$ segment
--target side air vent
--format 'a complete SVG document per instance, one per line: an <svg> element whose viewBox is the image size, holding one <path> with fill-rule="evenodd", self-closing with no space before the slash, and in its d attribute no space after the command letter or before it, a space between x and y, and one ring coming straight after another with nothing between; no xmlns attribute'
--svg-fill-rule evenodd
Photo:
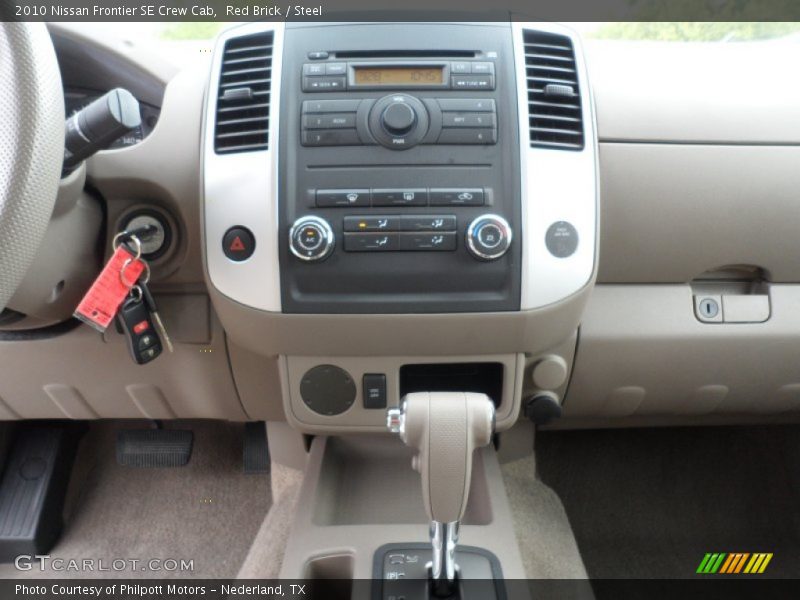
<svg viewBox="0 0 800 600"><path fill-rule="evenodd" d="M584 132L581 105L581 95L573 45L569 37L535 30L525 30L523 34L528 95L530 146L574 150L581 150L584 146Z"/></svg>
<svg viewBox="0 0 800 600"><path fill-rule="evenodd" d="M215 151L220 154L261 150L268 148L269 118L273 40L272 31L228 40L224 47L218 92L215 131Z"/></svg>

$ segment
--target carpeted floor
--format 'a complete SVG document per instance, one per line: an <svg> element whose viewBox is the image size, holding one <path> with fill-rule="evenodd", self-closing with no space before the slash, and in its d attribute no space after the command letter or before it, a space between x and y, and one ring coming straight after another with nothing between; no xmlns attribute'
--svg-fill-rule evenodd
<svg viewBox="0 0 800 600"><path fill-rule="evenodd" d="M589 575L594 578L694 578L696 570L706 552L770 552L775 554L765 574L774 577L797 577L800 572L800 428L796 426L770 426L766 427L737 427L539 432L536 439L536 453L539 476L562 500Z"/></svg>
<svg viewBox="0 0 800 600"><path fill-rule="evenodd" d="M108 566L113 559L160 559L193 560L193 570L148 572L136 571L106 572L18 571L11 565L0 565L0 578L23 577L164 577L231 578L236 576L271 505L269 473L248 475L242 472L242 425L220 422L194 421L170 426L194 430L194 449L190 463L185 467L162 469L137 469L117 465L115 455L115 436L118 427L148 427L145 423L106 422L93 425L81 444L73 473L66 510L67 520L64 534L50 554L53 559L103 559Z"/></svg>
<svg viewBox="0 0 800 600"><path fill-rule="evenodd" d="M512 513L512 517L526 573L530 579L579 579L587 576L574 536L562 504L557 495L537 478L533 456L502 465L502 471Z"/></svg>

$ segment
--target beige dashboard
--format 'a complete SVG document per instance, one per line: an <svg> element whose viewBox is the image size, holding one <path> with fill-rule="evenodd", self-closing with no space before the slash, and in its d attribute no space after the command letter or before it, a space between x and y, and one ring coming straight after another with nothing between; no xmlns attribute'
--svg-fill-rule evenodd
<svg viewBox="0 0 800 600"><path fill-rule="evenodd" d="M289 315L248 308L210 285L204 254L202 134L211 57L200 57L196 66L176 74L166 66L138 65L164 86L160 120L150 137L136 147L100 154L89 162L87 177L107 207L108 248L114 226L126 212L143 205L157 206L174 220L179 239L175 251L154 267L154 291L164 299L163 314L176 342L176 352L142 368L128 360L120 334L100 336L83 327L45 336L0 338L0 417L5 418L202 418L283 420L307 431L380 430L383 415L339 426L318 418L299 417L290 398L304 368L324 359L344 361L361 375L360 361L381 364L465 358L497 359L507 367L502 428L513 424L528 399L546 391L560 400L564 414L557 426L687 423L792 417L800 407L800 378L793 359L800 350L800 281L797 197L800 181L800 86L792 83L770 92L753 83L752 74L765 65L786 81L781 49L767 45L639 45L635 53L622 43L590 42L584 48L596 109L600 192L597 260L590 283L561 302L528 311L473 314ZM719 300L720 320L706 320L697 305L704 297ZM735 306L744 306L744 319L735 318ZM105 46L100 50L115 56L121 50Z"/></svg>

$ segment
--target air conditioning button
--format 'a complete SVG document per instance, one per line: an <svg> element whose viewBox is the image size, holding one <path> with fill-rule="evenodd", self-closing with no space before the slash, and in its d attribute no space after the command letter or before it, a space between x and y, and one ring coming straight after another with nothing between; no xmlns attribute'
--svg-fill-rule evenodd
<svg viewBox="0 0 800 600"><path fill-rule="evenodd" d="M329 224L323 219L313 216L306 216L298 219L290 229L289 238L290 250L294 255L302 260L309 262L323 260L333 251L334 243L334 234Z"/></svg>

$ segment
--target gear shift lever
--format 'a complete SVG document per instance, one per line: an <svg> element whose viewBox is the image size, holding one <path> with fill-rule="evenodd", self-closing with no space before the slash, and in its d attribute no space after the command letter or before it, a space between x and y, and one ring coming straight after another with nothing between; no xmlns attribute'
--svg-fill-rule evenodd
<svg viewBox="0 0 800 600"><path fill-rule="evenodd" d="M434 591L437 595L445 596L453 593L456 576L455 551L458 538L458 527L466 509L472 471L472 457L475 449L486 445L491 441L495 420L494 405L485 394L462 392L420 392L406 395L399 409L390 409L387 414L387 424L391 432L399 433L405 444L419 451L412 464L421 475L424 503L431 522L430 534L433 551L431 569Z"/></svg>

